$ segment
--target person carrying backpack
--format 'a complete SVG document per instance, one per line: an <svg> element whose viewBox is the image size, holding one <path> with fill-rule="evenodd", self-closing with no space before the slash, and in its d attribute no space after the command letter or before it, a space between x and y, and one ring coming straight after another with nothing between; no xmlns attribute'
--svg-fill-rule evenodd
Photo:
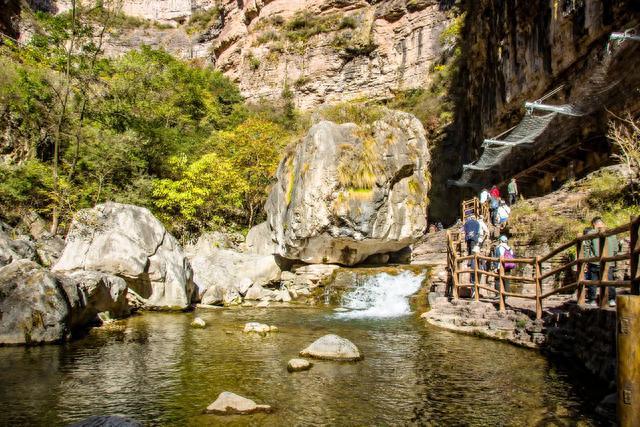
<svg viewBox="0 0 640 427"><path fill-rule="evenodd" d="M515 258L512 248L508 244L508 239L505 235L501 235L499 239L499 243L495 250L495 257L502 258L504 262L503 263L504 271L506 275L510 275L511 271L517 267L515 263L508 261ZM510 279L503 279L504 289L508 293L510 290ZM499 290L499 279L496 278L496 290ZM499 264L497 268L499 271ZM506 296L505 299L506 302Z"/></svg>
<svg viewBox="0 0 640 427"><path fill-rule="evenodd" d="M511 211L510 207L506 204L504 200L503 199L500 203L499 207L498 207L496 215L498 219L498 224L503 225L501 224L505 224L508 221Z"/></svg>
<svg viewBox="0 0 640 427"><path fill-rule="evenodd" d="M467 245L467 255L471 255L479 250L479 243L481 228L480 224L474 215L469 216L464 225L465 241ZM475 259L471 259L470 263L468 264L471 269L475 269ZM475 283L475 279L474 274L470 274L470 283ZM473 297L473 290L472 295Z"/></svg>

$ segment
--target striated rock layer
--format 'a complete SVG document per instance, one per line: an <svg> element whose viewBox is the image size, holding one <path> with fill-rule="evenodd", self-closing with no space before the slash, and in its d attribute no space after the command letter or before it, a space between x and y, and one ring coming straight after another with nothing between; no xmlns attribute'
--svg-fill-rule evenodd
<svg viewBox="0 0 640 427"><path fill-rule="evenodd" d="M224 1L200 0L152 1L124 0L122 10L128 15L148 19L175 27L167 28L152 25L120 29L107 36L104 46L106 54L116 56L144 45L165 49L185 59L199 59L212 64L238 83L243 94L251 103L262 99L279 100L286 86L292 91L298 107L306 110L323 103L359 98L389 98L398 90L427 87L431 71L442 49L440 33L449 25L446 2L433 0L384 0L377 2L358 0L280 0ZM189 18L195 14L208 17L203 27L189 25ZM68 9L70 1L61 0L54 9L60 12Z"/></svg>
<svg viewBox="0 0 640 427"><path fill-rule="evenodd" d="M369 126L361 126L321 121L312 127L305 138L282 160L277 172L277 182L270 194L266 207L270 227L277 243L278 254L286 258L299 260L309 263L335 263L352 266L373 254L394 252L409 246L425 232L426 222L429 155L423 127L415 117L409 114L385 109L382 117Z"/></svg>

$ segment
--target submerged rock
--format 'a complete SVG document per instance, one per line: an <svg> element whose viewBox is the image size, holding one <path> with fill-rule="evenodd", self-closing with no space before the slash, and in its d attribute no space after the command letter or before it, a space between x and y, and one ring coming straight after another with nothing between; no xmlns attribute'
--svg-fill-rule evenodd
<svg viewBox="0 0 640 427"><path fill-rule="evenodd" d="M287 370L290 372L295 372L309 370L313 365L312 363L307 360L298 358L290 359L287 365Z"/></svg>
<svg viewBox="0 0 640 427"><path fill-rule="evenodd" d="M127 418L119 416L92 416L85 419L68 425L67 427L142 427L142 424L137 421Z"/></svg>
<svg viewBox="0 0 640 427"><path fill-rule="evenodd" d="M333 334L329 334L322 337L317 340L300 352L301 356L327 360L346 361L356 361L364 359L359 350L351 341Z"/></svg>
<svg viewBox="0 0 640 427"><path fill-rule="evenodd" d="M423 126L412 114L384 109L380 118L366 128L351 123L339 125L328 121L322 121L314 125L296 148L281 161L277 173L277 182L272 189L266 205L270 230L277 244L277 253L285 258L302 260L307 263L331 263L354 265L374 254L398 251L410 245L423 235L426 227L427 193L429 189L428 168L430 158Z"/></svg>
<svg viewBox="0 0 640 427"><path fill-rule="evenodd" d="M271 412L271 406L257 404L252 400L243 397L227 391L221 393L215 401L206 408L205 412L221 415L246 414L250 414L258 412Z"/></svg>
<svg viewBox="0 0 640 427"><path fill-rule="evenodd" d="M95 270L119 276L126 280L130 290L134 291L148 308L183 309L189 306L192 300L194 289L191 267L177 241L151 213L148 209L136 206L109 202L90 209L80 210L75 216L68 234L65 248L61 257L52 269L56 271Z"/></svg>
<svg viewBox="0 0 640 427"><path fill-rule="evenodd" d="M198 317L197 317L191 322L191 326L194 327L198 328L202 328L206 327L206 323L202 318Z"/></svg>
<svg viewBox="0 0 640 427"><path fill-rule="evenodd" d="M270 332L271 329L269 325L256 322L248 322L250 323L246 323L244 327L243 332L248 333L265 333Z"/></svg>
<svg viewBox="0 0 640 427"><path fill-rule="evenodd" d="M55 276L34 262L26 259L22 259L0 268L0 344L34 344L60 341L68 337L70 333L69 323L71 310L63 288Z"/></svg>

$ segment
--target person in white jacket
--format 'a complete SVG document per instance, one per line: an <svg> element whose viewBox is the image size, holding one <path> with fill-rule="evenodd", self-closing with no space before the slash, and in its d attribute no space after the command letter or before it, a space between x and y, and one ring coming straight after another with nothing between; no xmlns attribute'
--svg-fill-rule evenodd
<svg viewBox="0 0 640 427"><path fill-rule="evenodd" d="M510 215L511 211L510 207L508 206L504 200L500 201L500 205L497 210L498 224L502 226L502 224L506 223Z"/></svg>

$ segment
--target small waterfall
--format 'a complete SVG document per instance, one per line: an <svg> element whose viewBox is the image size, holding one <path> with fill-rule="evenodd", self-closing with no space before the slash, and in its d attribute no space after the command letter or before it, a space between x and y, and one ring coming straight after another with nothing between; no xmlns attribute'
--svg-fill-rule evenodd
<svg viewBox="0 0 640 427"><path fill-rule="evenodd" d="M408 297L418 291L424 278L424 274L417 275L406 271L396 275L392 275L385 273L381 273L374 276L366 276L357 280L357 286L352 290L344 294L342 298L342 307L350 311L334 314L338 318L380 318L404 316L411 313Z"/></svg>

